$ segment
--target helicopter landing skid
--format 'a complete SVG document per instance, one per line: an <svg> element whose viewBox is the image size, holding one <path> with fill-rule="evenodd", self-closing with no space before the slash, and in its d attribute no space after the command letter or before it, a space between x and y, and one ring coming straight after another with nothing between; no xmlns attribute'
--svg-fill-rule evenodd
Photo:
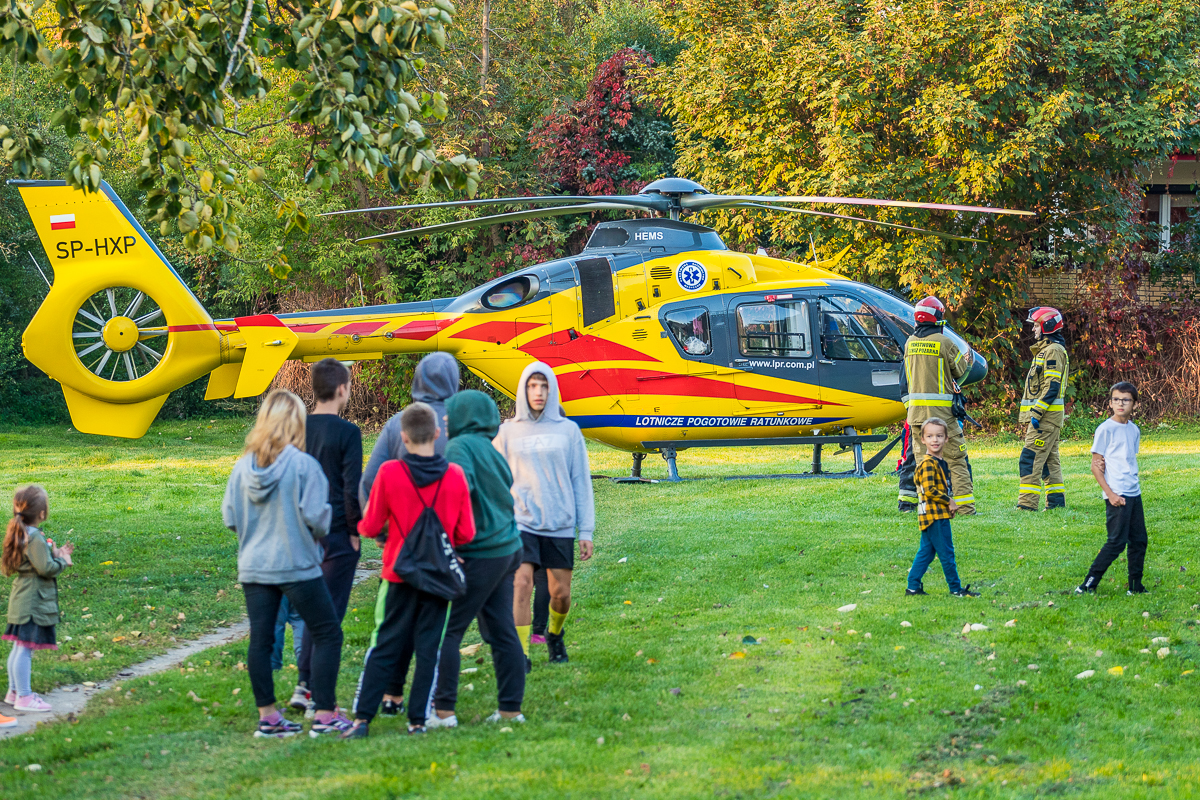
<svg viewBox="0 0 1200 800"><path fill-rule="evenodd" d="M671 441L642 442L642 446L648 450L659 452L666 462L668 469L667 482L682 482L677 466L677 455L679 451L695 447L726 447L784 445L813 445L812 471L807 473L764 475L731 476L725 479L808 478L820 477L829 478L861 478L869 476L887 454L901 440L899 435L868 461L864 461L862 447L863 443L882 442L888 438L886 434L870 435L847 434L846 435L798 437L765 440L759 439ZM822 468L822 448L826 445L841 445L842 451L850 450L854 452L855 464L854 470L832 473L825 472ZM622 483L642 483L651 482L641 477L641 468L645 453L634 453L632 473L629 478L614 479Z"/></svg>

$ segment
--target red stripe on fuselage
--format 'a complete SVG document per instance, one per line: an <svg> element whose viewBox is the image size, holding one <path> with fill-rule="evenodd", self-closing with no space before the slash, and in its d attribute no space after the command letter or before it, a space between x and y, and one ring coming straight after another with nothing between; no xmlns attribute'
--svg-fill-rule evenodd
<svg viewBox="0 0 1200 800"><path fill-rule="evenodd" d="M607 395L632 394L683 397L704 397L766 402L791 403L810 405L820 403L817 399L743 386L735 387L734 383L710 378L648 370L613 368L598 368L558 375L560 389L564 402ZM832 402L825 405L840 405Z"/></svg>
<svg viewBox="0 0 1200 800"><path fill-rule="evenodd" d="M572 340L567 329L528 342L519 349L553 367L562 366L573 363L580 364L607 361L649 361L655 362L659 360L635 349L592 335L585 335Z"/></svg>
<svg viewBox="0 0 1200 800"><path fill-rule="evenodd" d="M418 320L410 322L393 331L394 338L425 341L456 322L461 318L438 320Z"/></svg>
<svg viewBox="0 0 1200 800"><path fill-rule="evenodd" d="M386 321L371 321L367 322L358 322L345 325L335 331L336 334L361 335L366 335L374 332L385 325Z"/></svg>
<svg viewBox="0 0 1200 800"><path fill-rule="evenodd" d="M327 327L330 323L313 323L307 324L287 325L291 330L298 333L312 333L317 332Z"/></svg>
<svg viewBox="0 0 1200 800"><path fill-rule="evenodd" d="M500 344L506 343L520 335L536 328L543 327L543 323L538 323L515 321L491 321L468 328L456 333L449 337L453 339L465 339L479 341L493 342Z"/></svg>
<svg viewBox="0 0 1200 800"><path fill-rule="evenodd" d="M218 327L212 323L203 323L199 324L195 324L171 326L167 327L168 332L185 332L211 330L218 330ZM222 326L231 330L236 330L236 326Z"/></svg>

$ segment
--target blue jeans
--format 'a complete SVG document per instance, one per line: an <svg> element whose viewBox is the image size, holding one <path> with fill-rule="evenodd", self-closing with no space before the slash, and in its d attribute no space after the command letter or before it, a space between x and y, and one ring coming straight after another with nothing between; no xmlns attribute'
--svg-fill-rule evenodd
<svg viewBox="0 0 1200 800"><path fill-rule="evenodd" d="M274 646L271 658L271 668L273 672L282 668L283 660L283 650L285 643L286 624L291 624L293 631L293 646L294 656L298 664L300 656L305 624L300 615L285 596L281 601L275 624Z"/></svg>
<svg viewBox="0 0 1200 800"><path fill-rule="evenodd" d="M920 546L908 575L908 589L914 591L923 589L922 580L936 554L940 562L951 593L960 591L961 585L957 571L950 523L949 519L934 521L928 528L922 531Z"/></svg>

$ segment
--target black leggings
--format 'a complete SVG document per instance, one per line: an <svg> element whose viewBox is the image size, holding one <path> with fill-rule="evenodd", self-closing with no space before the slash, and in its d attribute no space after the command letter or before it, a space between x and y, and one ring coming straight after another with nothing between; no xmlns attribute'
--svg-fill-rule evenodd
<svg viewBox="0 0 1200 800"><path fill-rule="evenodd" d="M513 610L514 575L523 557L520 551L508 557L481 559L466 558L463 565L467 583L467 595L451 604L448 624L442 644L434 706L437 710L450 711L455 709L461 662L459 649L464 634L473 620L478 618L481 636L490 646L498 684L498 708L503 712L520 712L525 686L525 656L514 625Z"/></svg>
<svg viewBox="0 0 1200 800"><path fill-rule="evenodd" d="M294 609L299 613L313 639L311 691L316 708L322 710L337 709L336 687L343 641L343 633L328 590L322 577L305 581L275 585L245 583L243 588L250 625L250 640L247 666L257 707L271 706L276 702L271 665L275 636L275 623L282 597L286 596Z"/></svg>
<svg viewBox="0 0 1200 800"><path fill-rule="evenodd" d="M325 560L322 565L323 579L329 591L339 625L344 619L354 581L355 572L359 561L358 553ZM311 678L311 666L313 650L313 640L306 627L302 640L300 653L297 662L299 681L307 686Z"/></svg>

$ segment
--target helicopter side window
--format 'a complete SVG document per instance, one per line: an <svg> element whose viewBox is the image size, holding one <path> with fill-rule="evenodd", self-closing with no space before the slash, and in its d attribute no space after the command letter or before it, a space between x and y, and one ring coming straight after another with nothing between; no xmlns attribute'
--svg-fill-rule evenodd
<svg viewBox="0 0 1200 800"><path fill-rule="evenodd" d="M811 357L812 351L809 336L810 328L807 302L802 301L740 305L737 310L738 337L741 353L748 356Z"/></svg>
<svg viewBox="0 0 1200 800"><path fill-rule="evenodd" d="M670 311L664 315L665 325L685 353L695 356L708 355L712 353L711 330L708 311L703 308L689 308Z"/></svg>
<svg viewBox="0 0 1200 800"><path fill-rule="evenodd" d="M902 354L899 346L870 306L857 299L846 296L822 296L821 301L821 328L822 348L825 358L836 360L901 361Z"/></svg>
<svg viewBox="0 0 1200 800"><path fill-rule="evenodd" d="M537 295L539 288L539 282L535 276L520 276L503 282L487 290L482 299L483 305L494 310L501 310L514 307Z"/></svg>

